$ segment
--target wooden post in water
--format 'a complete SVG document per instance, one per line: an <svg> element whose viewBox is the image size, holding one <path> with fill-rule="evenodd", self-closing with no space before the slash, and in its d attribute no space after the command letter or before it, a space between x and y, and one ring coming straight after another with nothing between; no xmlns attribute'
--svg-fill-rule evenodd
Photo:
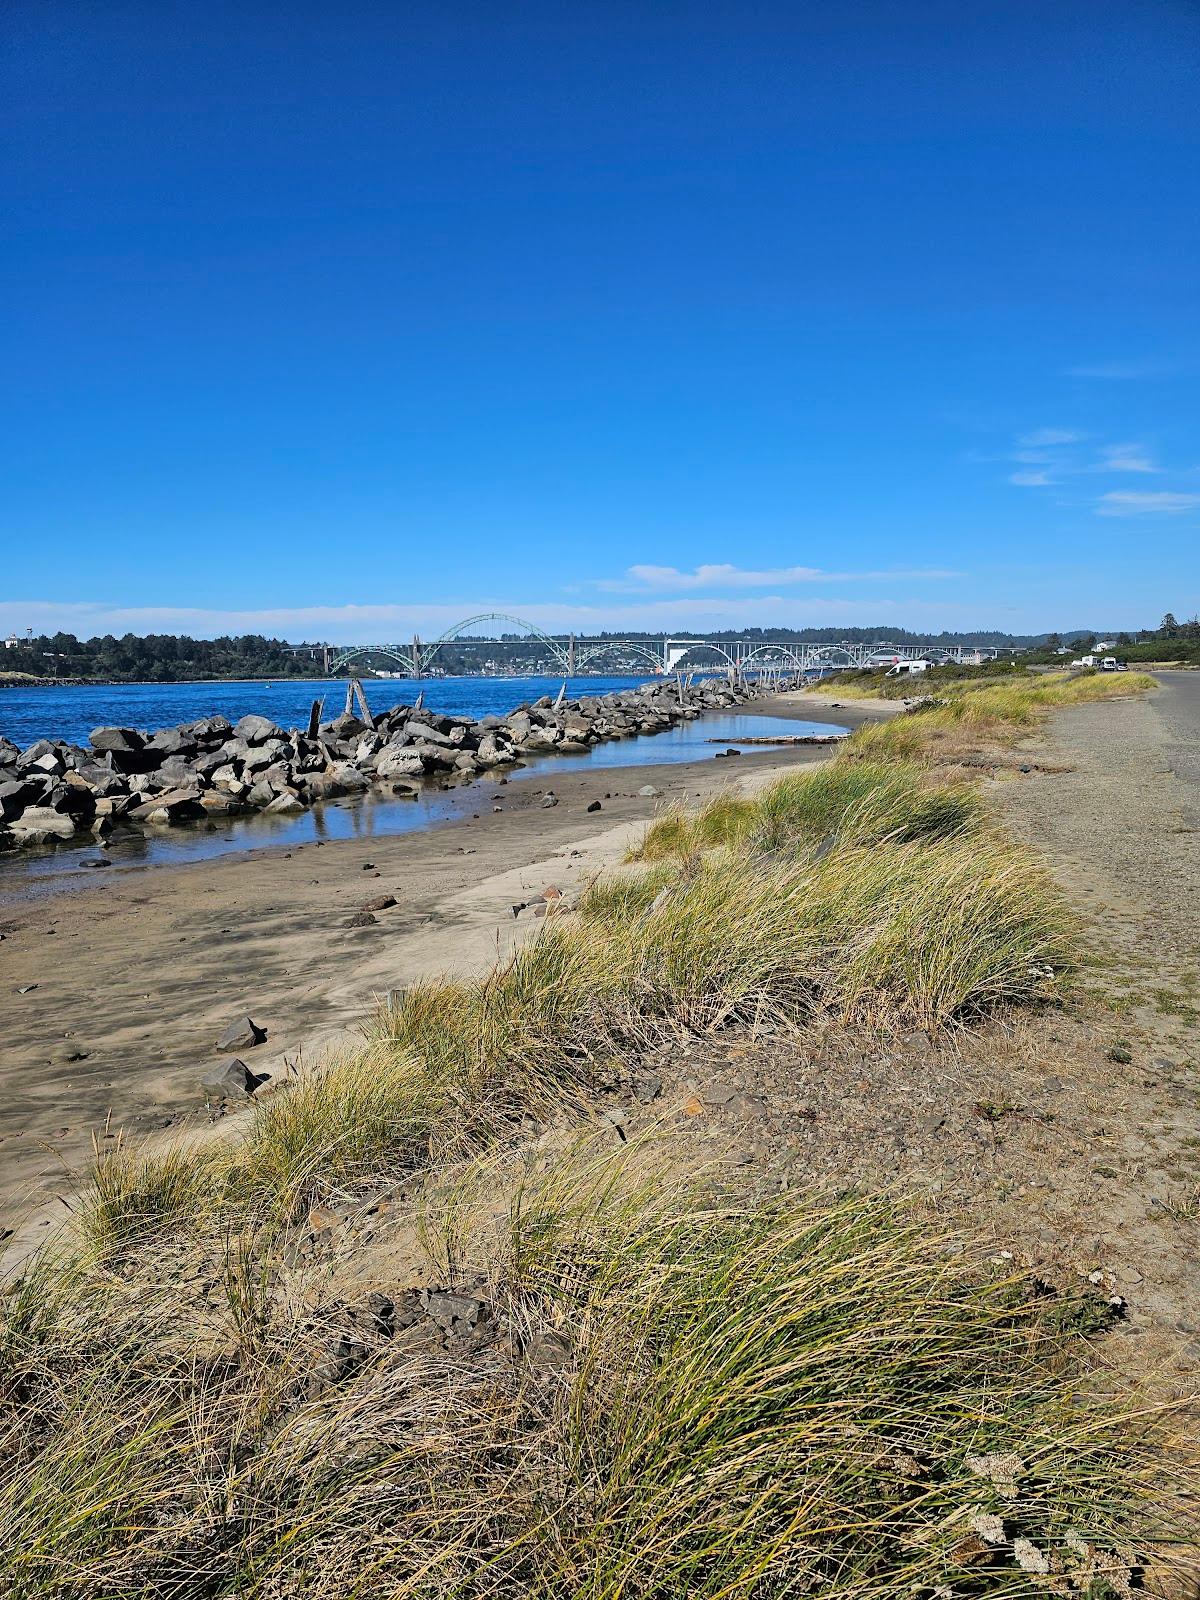
<svg viewBox="0 0 1200 1600"><path fill-rule="evenodd" d="M354 678L351 683L359 705L362 720L369 729L374 729L374 719L367 702L364 689L360 679Z"/></svg>
<svg viewBox="0 0 1200 1600"><path fill-rule="evenodd" d="M323 708L323 697L313 700L310 710L307 733L307 737L311 740L316 740L318 736L321 713Z"/></svg>

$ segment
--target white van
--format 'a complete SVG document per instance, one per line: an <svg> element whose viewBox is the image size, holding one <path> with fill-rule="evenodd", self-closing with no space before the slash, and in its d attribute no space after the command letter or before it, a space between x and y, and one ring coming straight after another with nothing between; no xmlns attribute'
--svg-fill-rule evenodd
<svg viewBox="0 0 1200 1600"><path fill-rule="evenodd" d="M905 676L923 673L929 669L931 663L923 659L921 660L899 661L889 668L884 676Z"/></svg>

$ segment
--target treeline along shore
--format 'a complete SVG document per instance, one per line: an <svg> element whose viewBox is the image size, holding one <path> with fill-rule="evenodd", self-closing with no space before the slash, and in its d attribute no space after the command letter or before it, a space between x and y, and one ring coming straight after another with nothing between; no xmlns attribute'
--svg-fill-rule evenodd
<svg viewBox="0 0 1200 1600"><path fill-rule="evenodd" d="M250 714L233 723L218 714L150 733L116 725L95 728L87 746L41 738L24 749L0 735L0 849L107 838L119 827L161 827L256 811L277 814L297 813L316 803L362 793L376 786L401 793L424 781L462 783L486 771L516 764L526 755L583 754L599 742L660 732L710 710L726 709L755 697L755 686L720 683L681 686L675 681L573 700L547 696L507 714L473 718L438 714L418 700L373 715L360 691L356 708L324 722L316 700L306 730L281 728L268 717Z"/></svg>

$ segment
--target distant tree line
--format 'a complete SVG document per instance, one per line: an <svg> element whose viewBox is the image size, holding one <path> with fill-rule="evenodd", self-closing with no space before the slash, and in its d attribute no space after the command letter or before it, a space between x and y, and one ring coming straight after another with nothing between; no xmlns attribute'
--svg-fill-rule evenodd
<svg viewBox="0 0 1200 1600"><path fill-rule="evenodd" d="M1049 656L1064 645L1069 645L1073 652L1082 654L1093 653L1102 641L1111 640L1113 649L1120 657L1128 661L1186 662L1200 665L1200 618L1194 617L1181 623L1173 613L1167 612L1157 628L1109 633L1088 632L1063 635L1052 633L1046 636L1041 654Z"/></svg>
<svg viewBox="0 0 1200 1600"><path fill-rule="evenodd" d="M249 635L208 640L174 635L107 635L81 640L72 634L61 632L20 640L16 646L0 652L0 671L54 678L93 678L105 681L129 682L134 681L167 682L197 679L266 679L276 677L322 677L323 661L305 655L292 656L285 640Z"/></svg>

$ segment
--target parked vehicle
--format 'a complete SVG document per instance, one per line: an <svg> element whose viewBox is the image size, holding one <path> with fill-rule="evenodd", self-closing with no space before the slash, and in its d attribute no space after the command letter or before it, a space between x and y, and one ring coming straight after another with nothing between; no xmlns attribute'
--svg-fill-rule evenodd
<svg viewBox="0 0 1200 1600"><path fill-rule="evenodd" d="M885 676L908 676L926 672L932 664L928 660L920 659L919 660L899 661L892 665L885 674Z"/></svg>

